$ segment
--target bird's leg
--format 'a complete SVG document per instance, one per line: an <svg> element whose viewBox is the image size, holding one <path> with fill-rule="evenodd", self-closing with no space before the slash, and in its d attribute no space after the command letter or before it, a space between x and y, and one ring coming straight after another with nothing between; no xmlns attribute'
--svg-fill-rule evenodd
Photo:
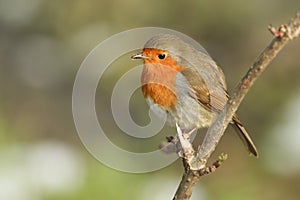
<svg viewBox="0 0 300 200"><path fill-rule="evenodd" d="M178 124L176 122L176 126L178 139L180 146L181 151L178 152L178 154L180 157L184 157L187 158L194 155L195 152L190 141L190 136L191 134L195 129L188 133L183 133Z"/></svg>

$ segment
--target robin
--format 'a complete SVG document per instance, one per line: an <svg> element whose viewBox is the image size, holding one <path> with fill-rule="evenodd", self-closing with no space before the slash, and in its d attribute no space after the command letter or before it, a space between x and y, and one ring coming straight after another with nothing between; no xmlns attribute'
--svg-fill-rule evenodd
<svg viewBox="0 0 300 200"><path fill-rule="evenodd" d="M144 63L143 71L141 77L143 94L152 110L159 115L166 116L168 123L173 126L178 125L183 132L188 132L192 130L201 128L208 127L212 124L218 114L224 107L229 97L227 91L226 86L225 77L221 69L211 57L204 51L198 50L175 35L165 34L158 34L149 39L145 44L142 52L132 56L132 59L142 59ZM236 128L237 132L250 153L255 156L259 156L255 146L246 130L235 113L232 119L231 124Z"/></svg>

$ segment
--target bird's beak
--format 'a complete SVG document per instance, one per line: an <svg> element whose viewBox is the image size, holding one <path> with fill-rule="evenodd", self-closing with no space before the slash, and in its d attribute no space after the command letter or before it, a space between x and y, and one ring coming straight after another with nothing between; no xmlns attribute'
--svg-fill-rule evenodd
<svg viewBox="0 0 300 200"><path fill-rule="evenodd" d="M146 59L150 58L142 53L137 53L139 54L136 54L132 56L131 55L131 59Z"/></svg>

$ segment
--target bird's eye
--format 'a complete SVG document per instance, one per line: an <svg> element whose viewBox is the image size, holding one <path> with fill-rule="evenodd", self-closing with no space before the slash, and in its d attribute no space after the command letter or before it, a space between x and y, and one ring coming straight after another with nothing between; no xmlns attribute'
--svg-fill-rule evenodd
<svg viewBox="0 0 300 200"><path fill-rule="evenodd" d="M166 57L166 54L159 54L158 57L161 61L162 60Z"/></svg>

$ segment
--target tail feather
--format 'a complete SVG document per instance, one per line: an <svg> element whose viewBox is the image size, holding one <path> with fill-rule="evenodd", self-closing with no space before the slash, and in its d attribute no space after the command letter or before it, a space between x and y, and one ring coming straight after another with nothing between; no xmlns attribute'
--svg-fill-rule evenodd
<svg viewBox="0 0 300 200"><path fill-rule="evenodd" d="M253 142L250 137L250 136L236 115L234 115L233 120L233 124L238 134L238 135L241 139L246 147L250 153L257 157L258 157L258 152Z"/></svg>

